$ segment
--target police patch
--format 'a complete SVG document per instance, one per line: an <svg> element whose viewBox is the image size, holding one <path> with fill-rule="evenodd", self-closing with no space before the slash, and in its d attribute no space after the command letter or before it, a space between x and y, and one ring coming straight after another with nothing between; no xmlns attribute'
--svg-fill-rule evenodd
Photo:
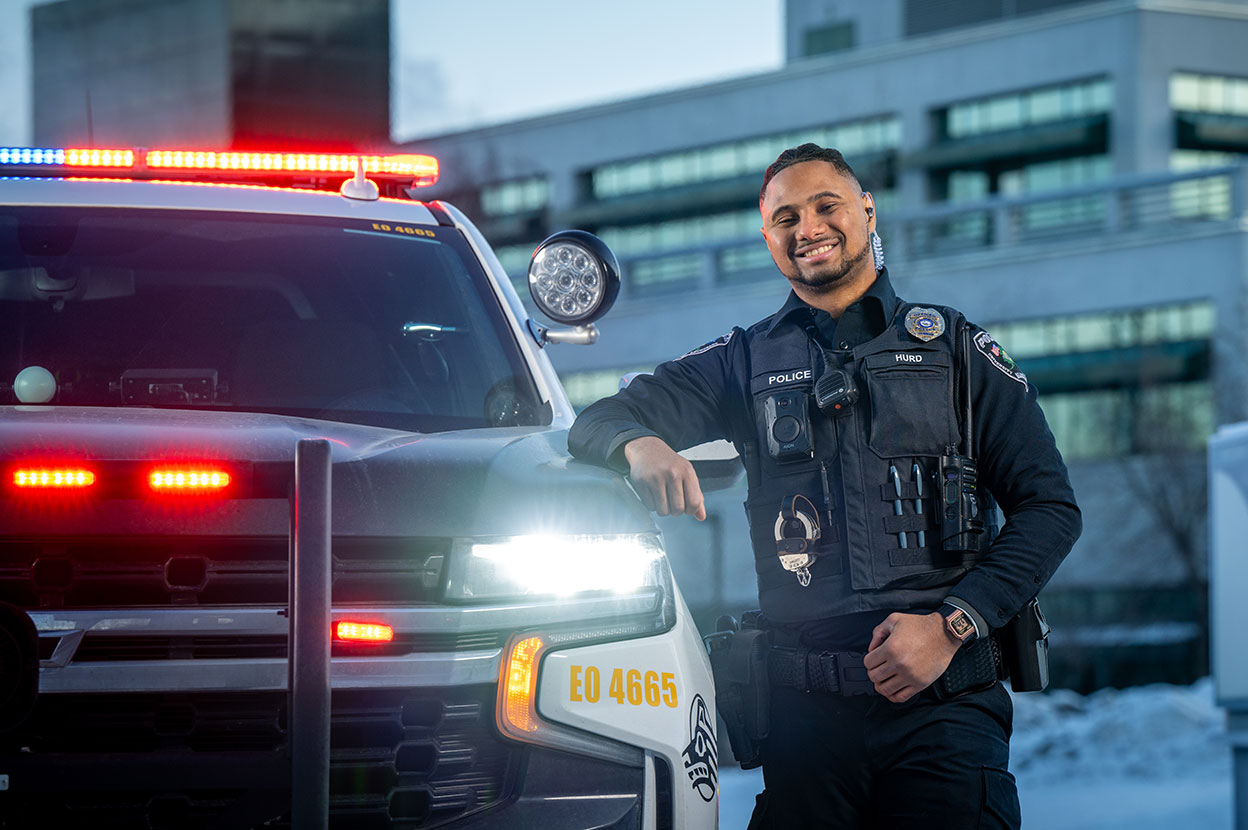
<svg viewBox="0 0 1248 830"><path fill-rule="evenodd" d="M706 352L717 347L726 345L735 334L735 329L715 339L676 358L676 360L679 360Z"/></svg>
<svg viewBox="0 0 1248 830"><path fill-rule="evenodd" d="M1025 386L1027 382L1026 375L1018 368L1016 363L1000 345L985 331L979 331L974 337L974 342L977 350L986 357L993 366L1009 377Z"/></svg>
<svg viewBox="0 0 1248 830"><path fill-rule="evenodd" d="M913 307L907 314L904 321L906 330L913 336L922 341L927 342L940 336L945 330L945 322L942 315L934 309L922 307Z"/></svg>

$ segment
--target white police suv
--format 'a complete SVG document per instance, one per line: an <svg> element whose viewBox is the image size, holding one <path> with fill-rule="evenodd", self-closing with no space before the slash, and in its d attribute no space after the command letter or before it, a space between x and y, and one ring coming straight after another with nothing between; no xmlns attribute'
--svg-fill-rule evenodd
<svg viewBox="0 0 1248 830"><path fill-rule="evenodd" d="M437 179L437 160L424 156L342 156L142 150L0 149L0 827L296 828L318 818L348 828L713 828L717 788L714 697L707 658L670 570L653 520L619 475L569 460L565 436L574 414L543 350L550 341L590 342L619 285L614 257L594 236L558 233L536 251L529 277L536 303L564 329L543 328L530 319L480 232L450 204L419 201L417 186Z"/></svg>

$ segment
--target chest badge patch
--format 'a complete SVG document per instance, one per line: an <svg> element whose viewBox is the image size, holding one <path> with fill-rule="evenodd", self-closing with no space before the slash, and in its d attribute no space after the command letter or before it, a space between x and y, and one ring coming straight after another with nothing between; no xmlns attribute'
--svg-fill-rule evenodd
<svg viewBox="0 0 1248 830"><path fill-rule="evenodd" d="M994 367L1009 377L1025 386L1027 382L1027 378L1007 352L985 331L979 331L974 338L974 343L977 350L982 353Z"/></svg>
<svg viewBox="0 0 1248 830"><path fill-rule="evenodd" d="M944 333L946 327L943 316L935 309L923 307L914 307L908 311L904 321L906 330L914 337L925 342L932 340Z"/></svg>

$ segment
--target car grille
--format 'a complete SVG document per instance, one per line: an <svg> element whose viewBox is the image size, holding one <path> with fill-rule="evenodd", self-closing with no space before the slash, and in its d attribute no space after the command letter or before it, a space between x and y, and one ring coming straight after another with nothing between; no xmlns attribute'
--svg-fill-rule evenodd
<svg viewBox="0 0 1248 830"><path fill-rule="evenodd" d="M199 784L195 761L206 753L248 753L271 762L275 771L288 762L285 694L233 694L42 696L34 715L10 744L25 747L20 757L35 758L53 752L59 758L109 759L118 766L150 754L171 759L164 780L155 785L141 778L134 788L98 787L88 791L78 788L72 776L62 778L50 762L47 775L58 778L51 804L32 793L8 792L8 804L19 827L24 820L66 820L69 826L207 826L233 808L246 789ZM330 791L331 827L433 828L504 801L517 789L522 750L498 737L493 724L494 686L475 686L438 689L334 692L332 698ZM289 795L278 794L281 807L263 818L264 827L288 827Z"/></svg>
<svg viewBox="0 0 1248 830"><path fill-rule="evenodd" d="M286 605L288 596L288 542L287 538L140 537L114 538L0 539L0 599L28 609L61 609L106 607ZM437 600L449 539L337 538L333 540L333 601L336 606L432 603Z"/></svg>
<svg viewBox="0 0 1248 830"><path fill-rule="evenodd" d="M228 636L210 637L133 635L117 636L88 631L73 655L73 663L95 662L208 659L228 660L251 659L285 659L287 655L287 638L283 636ZM356 645L334 642L332 656L392 657L420 653L478 650L495 650L501 648L504 635L496 630L484 632L399 634L391 643ZM48 653L40 656L47 660L51 655L51 645L43 647ZM44 637L41 642L55 639Z"/></svg>

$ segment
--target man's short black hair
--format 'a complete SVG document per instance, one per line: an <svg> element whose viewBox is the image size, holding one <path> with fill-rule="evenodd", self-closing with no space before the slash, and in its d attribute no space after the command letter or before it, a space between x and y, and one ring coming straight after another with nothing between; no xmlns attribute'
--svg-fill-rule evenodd
<svg viewBox="0 0 1248 830"><path fill-rule="evenodd" d="M831 148L825 148L813 143L807 143L785 150L777 158L766 170L759 198L761 204L770 181L780 172L790 166L807 161L823 161L829 163L840 173L848 177L858 185L857 176L838 150Z"/></svg>

